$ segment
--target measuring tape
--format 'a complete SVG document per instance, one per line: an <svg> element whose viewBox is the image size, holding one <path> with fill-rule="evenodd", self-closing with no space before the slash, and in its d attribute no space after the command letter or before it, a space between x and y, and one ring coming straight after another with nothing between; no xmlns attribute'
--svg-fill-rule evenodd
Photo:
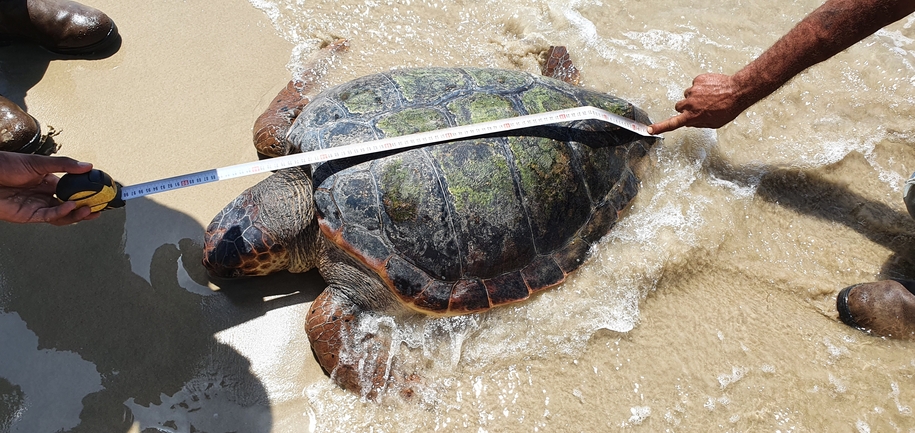
<svg viewBox="0 0 915 433"><path fill-rule="evenodd" d="M451 141L531 127L578 120L593 119L607 122L646 137L661 137L649 133L647 126L628 118L591 106L585 106L568 109L558 110L429 131L289 155L219 168L157 180L123 187L104 173L92 175L96 180L78 179L81 175L65 175L60 179L68 191L78 191L77 195L67 193L61 194L61 183L58 184L58 197L62 200L74 199L80 204L77 196L87 191L93 192L111 189L120 190L120 200L114 200L104 209L123 206L124 201L167 191L293 167L413 147L445 141ZM101 200L107 194L93 195L95 202L87 201L83 204L93 206L93 210L102 204Z"/></svg>

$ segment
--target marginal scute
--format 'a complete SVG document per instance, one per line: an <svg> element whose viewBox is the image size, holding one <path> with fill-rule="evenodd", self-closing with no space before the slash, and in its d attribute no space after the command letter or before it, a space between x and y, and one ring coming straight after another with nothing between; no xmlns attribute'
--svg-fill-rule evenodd
<svg viewBox="0 0 915 433"><path fill-rule="evenodd" d="M435 314L439 314L443 315L447 313L452 292L453 282L449 282L437 280L433 280L426 286L422 292L415 297L413 303L415 308Z"/></svg>
<svg viewBox="0 0 915 433"><path fill-rule="evenodd" d="M576 237L569 244L555 252L553 256L556 262L561 268L564 273L568 274L577 269L583 262L587 255L590 248L590 244L581 239Z"/></svg>
<svg viewBox="0 0 915 433"><path fill-rule="evenodd" d="M391 257L385 265L384 272L396 294L403 300L408 302L421 293L426 286L431 283L431 279L426 273L396 255Z"/></svg>
<svg viewBox="0 0 915 433"><path fill-rule="evenodd" d="M472 279L465 279L457 282L453 288L449 306L449 313L454 314L461 314L485 310L491 307L488 297L487 290L480 280Z"/></svg>
<svg viewBox="0 0 915 433"><path fill-rule="evenodd" d="M345 225L339 243L346 250L359 258L372 269L380 269L384 262L389 258L392 253L390 248L376 232L370 232L361 226L351 225Z"/></svg>
<svg viewBox="0 0 915 433"><path fill-rule="evenodd" d="M560 267L550 255L539 256L533 260L524 268L520 271L525 282L532 292L540 291L554 286L564 281L565 275Z"/></svg>
<svg viewBox="0 0 915 433"><path fill-rule="evenodd" d="M506 304L527 299L530 295L530 289L528 288L520 271L514 271L483 281L489 296L490 302L495 306Z"/></svg>

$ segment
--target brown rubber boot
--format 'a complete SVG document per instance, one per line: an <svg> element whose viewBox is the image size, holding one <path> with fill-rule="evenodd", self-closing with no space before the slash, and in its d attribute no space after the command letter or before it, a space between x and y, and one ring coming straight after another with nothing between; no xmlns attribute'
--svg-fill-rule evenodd
<svg viewBox="0 0 915 433"><path fill-rule="evenodd" d="M0 40L19 40L37 43L52 52L70 55L85 55L107 50L119 39L117 29L113 21L99 10L69 0L0 0Z"/></svg>
<svg viewBox="0 0 915 433"><path fill-rule="evenodd" d="M7 151L23 153L33 153L38 150L42 143L40 126L36 119L24 111L17 105L0 95L0 151Z"/></svg>
<svg viewBox="0 0 915 433"><path fill-rule="evenodd" d="M837 297L837 308L840 320L846 324L877 336L902 339L915 339L915 281L893 280L887 280L876 282L853 285L842 290Z"/></svg>

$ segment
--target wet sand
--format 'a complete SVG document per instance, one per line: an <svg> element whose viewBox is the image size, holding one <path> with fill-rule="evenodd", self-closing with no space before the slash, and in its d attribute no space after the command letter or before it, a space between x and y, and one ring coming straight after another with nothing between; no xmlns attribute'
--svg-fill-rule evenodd
<svg viewBox="0 0 915 433"><path fill-rule="evenodd" d="M268 431L271 426L269 400L262 385L247 369L251 362L214 340L214 333L232 325L216 323L204 306L213 288L202 275L184 272L183 262L198 272L203 229L215 213L258 177L253 177L131 201L126 209L107 212L97 220L63 228L3 224L0 354L0 431L128 431L142 410L181 390L211 357L229 361L248 396L245 405L256 409L247 411L222 400L211 391L207 403L223 415L222 422L205 421L213 430ZM0 46L0 92L25 107L47 132L53 126L60 154L92 163L126 185L255 160L250 125L291 76L286 67L292 46L278 35L264 14L243 0L209 3L180 1L126 2L99 0L90 4L106 12L117 23L123 44L113 56L96 60L61 59L33 45ZM152 426L174 417L146 415ZM226 302L210 309L232 311L233 304ZM194 418L177 431L188 431ZM243 314L233 325L252 318Z"/></svg>
<svg viewBox="0 0 915 433"><path fill-rule="evenodd" d="M617 227L570 282L522 304L459 320L419 324L448 331L439 339L401 353L421 364L434 389L419 402L368 403L334 386L315 365L301 328L303 312L322 285L313 275L243 282L237 294L213 293L198 264L202 230L217 211L258 178L254 176L152 196L92 222L64 228L3 225L0 234L0 346L15 348L0 352L0 431L14 418L13 431L127 431L131 426L168 431L343 431L820 431L912 431L914 343L871 338L836 321L835 295L844 285L886 277L915 277L912 249L915 224L902 208L900 184L915 166L910 109L912 71L905 63L915 35L909 21L807 73L718 132L688 129L672 133L652 152L640 194ZM21 47L0 47L1 71L17 78L0 84L0 90L18 92L32 115L60 130L61 154L92 162L126 184L253 160L249 131L254 120L291 74L286 65L295 42L306 48L322 38L352 37L352 51L327 78L329 84L395 66L424 64L494 66L535 71L537 52L549 43L568 44L588 86L631 100L655 118L667 115L692 76L703 71L734 72L818 3L727 5L701 1L675 6L653 1L571 6L551 2L466 4L447 2L449 14L436 2L394 3L257 1L268 14L240 0L213 5L182 2L123 4L110 1L92 3L115 18L125 42L108 60L60 61ZM256 288L278 293L301 290L292 296L265 298ZM738 14L759 18L755 28L746 28Z"/></svg>

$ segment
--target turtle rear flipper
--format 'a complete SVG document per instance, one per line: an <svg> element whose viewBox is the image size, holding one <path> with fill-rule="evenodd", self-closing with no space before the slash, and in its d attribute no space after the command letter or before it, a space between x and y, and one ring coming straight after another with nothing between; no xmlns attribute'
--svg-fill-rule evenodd
<svg viewBox="0 0 915 433"><path fill-rule="evenodd" d="M345 51L348 47L348 42L344 39L338 39L318 51L304 66L302 76L290 81L284 89L280 91L267 108L256 120L253 129L253 139L255 147L262 159L289 154L289 149L285 139L289 128L302 109L310 102L310 98L314 92L319 79L324 75L328 63L337 53Z"/></svg>
<svg viewBox="0 0 915 433"><path fill-rule="evenodd" d="M386 341L383 333L361 331L358 323L363 310L344 295L342 290L331 285L321 293L313 302L307 315L305 328L315 357L324 371L343 388L355 392L368 399L375 400L381 395L387 386L389 372L387 360L390 341Z"/></svg>
<svg viewBox="0 0 915 433"><path fill-rule="evenodd" d="M580 85L580 72L573 64L567 50L564 46L551 46L546 53L546 59L541 68L542 75L561 80L573 85Z"/></svg>

